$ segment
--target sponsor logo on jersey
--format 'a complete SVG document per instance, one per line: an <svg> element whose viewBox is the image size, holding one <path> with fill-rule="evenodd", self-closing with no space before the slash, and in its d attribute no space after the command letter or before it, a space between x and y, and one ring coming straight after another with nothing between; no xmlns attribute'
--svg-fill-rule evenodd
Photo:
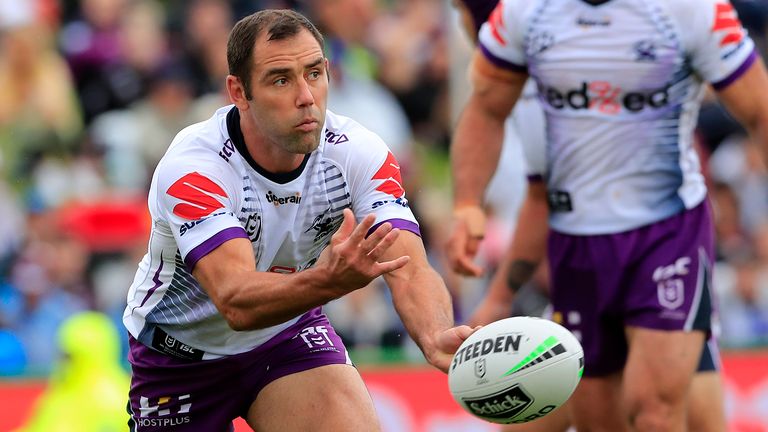
<svg viewBox="0 0 768 432"><path fill-rule="evenodd" d="M403 196L405 192L402 184L402 180L399 165L393 154L389 152L386 159L379 169L372 178L373 181L379 179L384 180L375 190L394 196L395 198L399 198Z"/></svg>
<svg viewBox="0 0 768 432"><path fill-rule="evenodd" d="M522 336L519 334L511 334L507 335L502 335L495 338L489 338L478 341L461 349L454 355L453 362L451 369L455 369L459 365L467 361L484 356L491 353L507 352L511 350L516 352L519 348Z"/></svg>
<svg viewBox="0 0 768 432"><path fill-rule="evenodd" d="M222 148L219 153L218 153L221 158L228 162L229 162L229 158L233 155L235 151L235 147L233 143L230 139L227 139L223 144Z"/></svg>
<svg viewBox="0 0 768 432"><path fill-rule="evenodd" d="M212 214L193 221L183 223L179 229L179 237L184 236L186 232L199 225L200 224L213 217L225 214L228 212L217 212ZM228 214L232 214L231 212Z"/></svg>
<svg viewBox="0 0 768 432"><path fill-rule="evenodd" d="M579 16L577 19L576 24L580 26L585 28L594 27L607 27L611 25L611 21L610 16L604 15L602 16Z"/></svg>
<svg viewBox="0 0 768 432"><path fill-rule="evenodd" d="M563 92L553 87L544 88L544 97L548 104L558 110L568 107L575 110L596 110L605 114L618 114L623 109L632 112L639 112L646 107L661 108L669 103L669 96L668 87L647 92L629 92L623 93L622 88L605 81L595 81L591 82L582 82L581 87Z"/></svg>
<svg viewBox="0 0 768 432"><path fill-rule="evenodd" d="M327 143L335 145L344 143L349 141L349 138L344 134L337 134L327 129L325 133L325 138Z"/></svg>
<svg viewBox="0 0 768 432"><path fill-rule="evenodd" d="M393 204L398 205L402 207L409 207L407 199L400 197L402 198L397 198L393 200L383 200L375 201L371 206L372 209L375 209L384 205L389 204Z"/></svg>
<svg viewBox="0 0 768 432"><path fill-rule="evenodd" d="M228 197L226 193L221 187L211 180L197 172L193 172L185 175L170 186L167 191L167 194L182 201L173 208L173 213L178 216L190 220L196 220L209 215L219 209L225 207L219 199Z"/></svg>
<svg viewBox="0 0 768 432"><path fill-rule="evenodd" d="M267 191L266 195L265 195L268 202L271 203L277 207L278 206L286 204L299 204L301 201L301 196L300 192L297 192L292 195L281 197L276 196L272 191Z"/></svg>
<svg viewBox="0 0 768 432"><path fill-rule="evenodd" d="M520 384L516 384L511 387L502 391L485 397L473 398L461 398L472 413L481 417L506 419L514 416L523 411L533 403L533 397L526 393Z"/></svg>
<svg viewBox="0 0 768 432"><path fill-rule="evenodd" d="M723 47L727 45L741 42L744 37L744 30L738 18L736 11L730 3L724 2L715 4L714 20L711 32L720 32L722 36L719 42L719 46Z"/></svg>

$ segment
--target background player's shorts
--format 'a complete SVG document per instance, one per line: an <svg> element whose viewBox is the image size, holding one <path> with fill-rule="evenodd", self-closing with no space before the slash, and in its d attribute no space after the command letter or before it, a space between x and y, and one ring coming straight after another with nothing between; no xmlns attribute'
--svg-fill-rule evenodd
<svg viewBox="0 0 768 432"><path fill-rule="evenodd" d="M554 311L553 319L570 329L581 341L585 354L585 375L590 376L609 374L621 369L626 361L627 349L624 326L632 326L661 330L700 330L710 335L713 309L710 289L714 247L713 232L709 207L706 201L696 207L656 223L633 230L616 234L585 236L568 235L552 231L549 236L548 249L552 280L551 294Z"/></svg>
<svg viewBox="0 0 768 432"><path fill-rule="evenodd" d="M201 431L220 432L232 430L232 422L237 416L245 417L248 409L260 391L270 382L287 375L329 364L351 364L346 348L324 314L318 308L302 316L297 323L283 331L258 348L248 352L212 360L199 361L178 359L156 351L131 338L129 358L133 371L130 391L129 412L132 418L129 422L132 431Z"/></svg>

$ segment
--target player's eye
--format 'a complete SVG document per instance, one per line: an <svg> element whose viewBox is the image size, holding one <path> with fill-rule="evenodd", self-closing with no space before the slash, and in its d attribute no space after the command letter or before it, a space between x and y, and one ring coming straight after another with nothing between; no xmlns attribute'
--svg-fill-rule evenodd
<svg viewBox="0 0 768 432"><path fill-rule="evenodd" d="M274 85L279 86L283 86L287 85L288 82L286 78L277 78L273 83Z"/></svg>
<svg viewBox="0 0 768 432"><path fill-rule="evenodd" d="M315 80L319 78L322 74L319 70L310 71L308 75L310 79Z"/></svg>

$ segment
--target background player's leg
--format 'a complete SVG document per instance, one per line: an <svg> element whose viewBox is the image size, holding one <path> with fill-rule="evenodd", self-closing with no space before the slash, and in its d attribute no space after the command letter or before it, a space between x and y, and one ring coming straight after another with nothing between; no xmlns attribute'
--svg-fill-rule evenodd
<svg viewBox="0 0 768 432"><path fill-rule="evenodd" d="M693 376L699 362L704 342L704 332L664 331L633 327L627 327L627 337L629 341L629 355L624 373L624 392L625 404L632 428L639 431L656 431L660 432L685 431L686 419L687 397Z"/></svg>
<svg viewBox="0 0 768 432"><path fill-rule="evenodd" d="M720 358L716 341L711 337L705 344L697 371L692 381L688 399L688 430L692 432L726 432L727 425L724 406L724 397L722 379L720 371Z"/></svg>
<svg viewBox="0 0 768 432"><path fill-rule="evenodd" d="M569 413L577 430L581 432L620 432L629 430L621 403L621 376L619 372L614 374L598 377L583 376L569 402Z"/></svg>
<svg viewBox="0 0 768 432"><path fill-rule="evenodd" d="M697 372L692 381L689 393L688 408L688 430L692 432L725 432L727 427L723 403L723 396L722 379L718 371L708 371L706 372Z"/></svg>
<svg viewBox="0 0 768 432"><path fill-rule="evenodd" d="M336 364L315 368L281 377L264 387L248 411L247 422L256 432L372 432L379 431L380 427L371 398L357 370L353 366Z"/></svg>

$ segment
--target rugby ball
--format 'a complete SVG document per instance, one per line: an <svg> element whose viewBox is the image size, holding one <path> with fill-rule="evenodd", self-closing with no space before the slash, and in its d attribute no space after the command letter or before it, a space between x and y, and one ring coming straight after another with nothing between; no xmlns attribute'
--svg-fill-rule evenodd
<svg viewBox="0 0 768 432"><path fill-rule="evenodd" d="M469 413L484 420L495 423L523 423L545 416L565 403L577 386L583 371L583 349L574 335L567 329L552 321L535 317L519 316L499 320L482 327L463 342L455 354L448 372L449 389L454 399Z"/></svg>

